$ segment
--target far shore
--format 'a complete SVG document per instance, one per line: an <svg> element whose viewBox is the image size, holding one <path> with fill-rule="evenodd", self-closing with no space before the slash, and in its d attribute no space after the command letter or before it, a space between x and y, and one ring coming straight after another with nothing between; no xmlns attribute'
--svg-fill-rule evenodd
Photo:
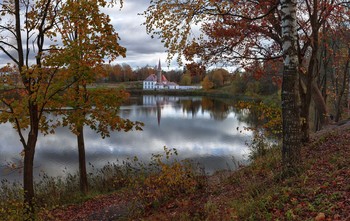
<svg viewBox="0 0 350 221"><path fill-rule="evenodd" d="M229 98L237 100L257 100L254 98L244 95L228 93L219 89L204 90L202 89L192 90L188 89L184 90L174 89L150 90L146 90L142 89L141 84L138 80L137 82L131 82L109 83L98 83L90 86L90 88L102 87L109 88L123 88L133 96L150 95L157 95L180 96L203 96L217 98Z"/></svg>

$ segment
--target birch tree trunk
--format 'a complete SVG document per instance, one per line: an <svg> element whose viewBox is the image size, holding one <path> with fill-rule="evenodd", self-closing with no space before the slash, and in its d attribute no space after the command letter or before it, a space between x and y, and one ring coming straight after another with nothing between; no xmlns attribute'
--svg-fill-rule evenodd
<svg viewBox="0 0 350 221"><path fill-rule="evenodd" d="M297 29L296 14L296 0L281 0L282 22L282 34L283 42L284 64L282 90L282 110L283 132L282 160L284 168L288 170L293 169L300 160L301 137L300 112L298 88L298 68L297 45L297 34L296 27Z"/></svg>

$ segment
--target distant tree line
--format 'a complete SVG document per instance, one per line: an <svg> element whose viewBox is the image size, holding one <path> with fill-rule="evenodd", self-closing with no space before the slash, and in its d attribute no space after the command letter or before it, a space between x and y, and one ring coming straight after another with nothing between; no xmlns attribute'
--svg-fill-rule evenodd
<svg viewBox="0 0 350 221"><path fill-rule="evenodd" d="M206 70L206 67L200 65L196 63L191 63L186 65L183 69L164 71L162 73L169 81L177 83L181 85L201 84L205 78L212 82L212 86L208 87L208 89L213 88L218 88L230 83L232 79L232 74L223 68L219 68L210 70ZM104 65L107 75L99 78L97 80L98 83L113 83L120 82L141 81L145 80L148 76L153 74L157 74L157 66L153 67L148 65L133 70L130 65L123 63L125 64L117 64L113 65L109 64Z"/></svg>
<svg viewBox="0 0 350 221"><path fill-rule="evenodd" d="M155 66L153 67L149 65L135 69L132 69L130 65L125 63L121 64L108 64L104 65L104 69L105 69L107 74L104 76L97 79L97 83L103 83L101 82L108 83L127 82L134 81L141 81L145 80L148 76L153 74L157 74L157 67ZM176 83L180 82L183 71L181 70L172 70L165 72L164 70L163 73L169 81L178 82Z"/></svg>
<svg viewBox="0 0 350 221"><path fill-rule="evenodd" d="M276 93L281 86L281 73L282 63L277 64L269 62L262 63L258 62L243 69L240 69L230 72L223 68L219 68L207 70L206 67L200 64L194 62L186 65L183 69L164 71L162 73L169 81L177 83L181 85L186 85L201 84L205 90L216 89L226 86L229 88L232 93L237 94L253 95L257 94L264 95L268 95ZM152 74L157 74L157 67L148 65L133 70L130 65L123 63L125 64L117 64L113 65L109 64L104 65L104 68L107 74L104 76L97 79L97 83L114 83L121 82L142 81Z"/></svg>

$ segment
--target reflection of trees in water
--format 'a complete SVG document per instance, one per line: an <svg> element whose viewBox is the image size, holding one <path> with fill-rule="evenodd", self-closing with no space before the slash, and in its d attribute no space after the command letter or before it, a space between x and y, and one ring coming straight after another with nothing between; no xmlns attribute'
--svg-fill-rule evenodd
<svg viewBox="0 0 350 221"><path fill-rule="evenodd" d="M251 109L245 108L241 109L237 108L235 112L236 112L236 116L239 121L247 124L251 126L249 127L256 128L262 125L263 123L261 119L259 119L259 116L262 114L255 108L249 108Z"/></svg>
<svg viewBox="0 0 350 221"><path fill-rule="evenodd" d="M194 117L199 111L201 107L202 113L207 112L209 113L211 117L215 120L221 121L226 119L233 108L232 105L231 105L227 103L222 100L205 97L201 97L203 98L200 100L194 100L190 99L182 100L179 101L181 105L184 112L191 113Z"/></svg>
<svg viewBox="0 0 350 221"><path fill-rule="evenodd" d="M203 97L202 100L201 104L202 106L202 112L207 111L209 112L211 117L216 120L221 120L219 121L225 120L228 116L231 110L230 109L230 105L220 100Z"/></svg>
<svg viewBox="0 0 350 221"><path fill-rule="evenodd" d="M143 103L143 101L142 96L130 96L128 99L123 102L123 106L138 105L142 105Z"/></svg>
<svg viewBox="0 0 350 221"><path fill-rule="evenodd" d="M179 97L157 96L146 96L150 99L144 101L140 103L142 101L142 97L140 98L131 98L127 104L127 105L131 106L136 105L142 105L142 108L133 108L132 111L134 111L137 116L145 115L146 116L152 116L157 115L158 121L160 121L161 113L164 105L170 105L172 109L176 111L180 110L194 117L201 111L202 114L207 113L215 120L221 121L225 120L232 111L236 111L233 105L232 100L219 99L204 97ZM130 110L123 110L126 115L130 115Z"/></svg>
<svg viewBox="0 0 350 221"><path fill-rule="evenodd" d="M225 120L231 112L235 112L236 118L241 122L243 122L249 125L253 128L258 128L265 124L269 119L266 117L260 117L264 115L262 108L257 108L258 104L247 102L243 102L249 106L243 106L237 105L237 101L230 99L223 99L203 97L177 97L153 95L148 95L144 96L140 96L130 97L125 106L133 107L134 105L143 107L139 108L123 109L123 113L126 117L130 117L133 113L137 116L157 116L158 123L161 121L163 106L171 106L172 109L176 111L182 111L194 117L201 111L201 113L208 113L214 120L221 121Z"/></svg>
<svg viewBox="0 0 350 221"><path fill-rule="evenodd" d="M185 99L187 100L181 100L179 101L182 106L182 108L183 112L190 113L194 118L198 112L201 106L201 101L199 100Z"/></svg>
<svg viewBox="0 0 350 221"><path fill-rule="evenodd" d="M280 136L282 131L281 112L280 108L276 106L263 104L264 103L244 102L239 102L236 107L237 107L236 116L239 121L247 123L251 129L256 130L260 130L264 131L265 135L275 137L275 138Z"/></svg>

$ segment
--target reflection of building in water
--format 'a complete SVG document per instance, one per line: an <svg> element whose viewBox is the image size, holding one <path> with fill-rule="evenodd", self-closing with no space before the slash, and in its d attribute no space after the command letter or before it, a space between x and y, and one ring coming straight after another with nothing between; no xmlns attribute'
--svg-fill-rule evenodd
<svg viewBox="0 0 350 221"><path fill-rule="evenodd" d="M161 116L161 112L164 107L165 106L170 105L175 109L182 109L183 113L189 114L189 113L194 117L199 110L200 110L202 101L202 97L187 97L183 96L183 97L168 96L148 95L144 95L143 98L143 107L144 107L150 112L156 113L157 115L158 125L160 125Z"/></svg>
<svg viewBox="0 0 350 221"><path fill-rule="evenodd" d="M161 117L161 111L163 106L168 104L176 102L179 99L175 97L169 97L150 95L146 95L144 96L143 97L143 106L152 108L156 107L156 111L157 117L158 125L160 125Z"/></svg>
<svg viewBox="0 0 350 221"><path fill-rule="evenodd" d="M166 96L148 95L144 95L143 98L143 106L154 106L158 103L162 105L166 105L170 103L174 103L178 101L180 99L177 97L170 96Z"/></svg>
<svg viewBox="0 0 350 221"><path fill-rule="evenodd" d="M157 103L157 118L158 126L160 126L161 114L161 107L160 103Z"/></svg>

